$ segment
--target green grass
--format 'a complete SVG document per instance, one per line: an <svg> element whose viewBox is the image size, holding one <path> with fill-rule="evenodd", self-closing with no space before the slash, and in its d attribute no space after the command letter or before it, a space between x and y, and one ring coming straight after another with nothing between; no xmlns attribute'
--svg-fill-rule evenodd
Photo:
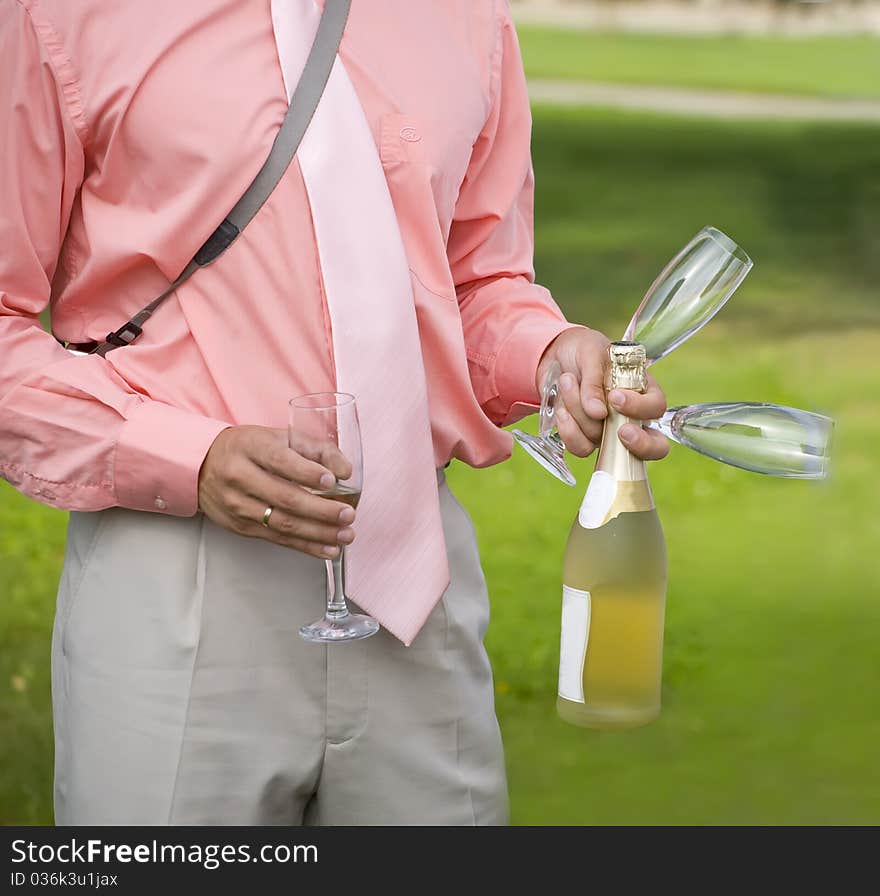
<svg viewBox="0 0 880 896"><path fill-rule="evenodd" d="M652 481L668 544L670 562L662 717L646 729L624 733L586 732L555 719L562 550L593 462L574 462L579 488L559 485L517 450L511 461L488 470L450 469L452 486L474 516L494 609L488 637L507 752L515 823L880 823L880 790L874 782L880 715L876 684L880 663L880 583L877 460L880 441L880 281L878 129L867 127L728 124L571 110L536 110L538 273L572 317L619 335L640 296L669 255L704 223L712 222L737 238L756 259L755 269L733 301L706 330L656 367L671 403L758 398L823 410L837 418L833 477L825 484L773 480L727 468L676 447L670 459L652 467ZM48 668L51 617L63 541L64 515L34 504L3 487L0 504L0 822L45 822L51 818L51 731Z"/></svg>
<svg viewBox="0 0 880 896"><path fill-rule="evenodd" d="M880 304L877 299L880 276L880 154L877 127L794 123L709 122L632 113L555 108L535 111L537 271L541 280L558 296L570 316L620 334L640 297L669 257L704 224L713 224L741 243L755 261L755 268L720 319L760 334L880 325Z"/></svg>
<svg viewBox="0 0 880 896"><path fill-rule="evenodd" d="M523 26L518 29L528 76L541 78L668 86L835 97L880 98L880 39L873 37L836 37L798 38L735 36L677 36L594 32Z"/></svg>
<svg viewBox="0 0 880 896"><path fill-rule="evenodd" d="M38 824L51 822L51 791L53 754L50 708L49 647L54 609L54 594L62 561L66 514L25 499L4 483L0 483L0 824Z"/></svg>

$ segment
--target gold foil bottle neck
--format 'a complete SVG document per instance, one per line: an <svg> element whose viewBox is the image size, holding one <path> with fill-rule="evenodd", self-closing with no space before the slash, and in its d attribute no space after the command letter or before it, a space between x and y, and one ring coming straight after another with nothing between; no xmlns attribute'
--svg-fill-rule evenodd
<svg viewBox="0 0 880 896"><path fill-rule="evenodd" d="M608 474L615 482L644 482L647 478L646 463L629 452L618 437L621 426L631 421L613 407L609 407L595 470ZM614 342L609 347L610 361L608 379L608 389L619 388L643 392L647 389L646 353L643 345L631 342Z"/></svg>
<svg viewBox="0 0 880 896"><path fill-rule="evenodd" d="M608 381L608 389L620 388L629 389L644 393L647 388L647 363L645 347L639 343L618 341L611 343L609 347L610 365Z"/></svg>

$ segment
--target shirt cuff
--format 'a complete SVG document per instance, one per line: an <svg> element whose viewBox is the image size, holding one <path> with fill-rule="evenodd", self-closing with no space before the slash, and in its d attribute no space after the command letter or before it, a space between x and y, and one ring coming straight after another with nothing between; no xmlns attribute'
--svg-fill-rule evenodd
<svg viewBox="0 0 880 896"><path fill-rule="evenodd" d="M549 344L563 331L584 326L553 317L538 315L521 320L498 351L494 366L494 381L497 394L510 409L505 425L539 409L541 399L536 384L537 369L542 356Z"/></svg>
<svg viewBox="0 0 880 896"><path fill-rule="evenodd" d="M141 404L123 426L116 447L115 472L115 488L118 505L129 509L157 512L178 516L192 516L198 511L198 480L202 463L216 437L232 424L172 407L157 401L148 401Z"/></svg>

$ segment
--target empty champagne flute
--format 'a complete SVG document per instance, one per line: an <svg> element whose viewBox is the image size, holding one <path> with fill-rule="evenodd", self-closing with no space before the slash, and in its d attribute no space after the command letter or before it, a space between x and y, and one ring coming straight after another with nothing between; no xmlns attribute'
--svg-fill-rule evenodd
<svg viewBox="0 0 880 896"><path fill-rule="evenodd" d="M660 420L648 424L675 442L721 462L750 471L783 478L822 479L827 477L833 422L829 417L799 409L769 403L747 402L705 403L669 408Z"/></svg>
<svg viewBox="0 0 880 896"><path fill-rule="evenodd" d="M310 489L315 494L357 507L363 487L363 463L360 431L355 397L348 393L310 393L289 401L289 446L301 454L318 461L332 454L341 453L351 465L351 475L325 490ZM369 637L378 631L379 623L370 616L351 613L348 608L344 582L344 546L340 546L339 553L331 560L325 561L327 572L327 605L325 615L318 621L300 628L299 633L304 640L316 643L337 643Z"/></svg>
<svg viewBox="0 0 880 896"><path fill-rule="evenodd" d="M708 323L725 304L753 267L752 259L730 238L716 228L707 226L703 228L670 260L650 287L626 328L624 340L644 344L648 365L669 353ZM565 447L556 430L554 419L561 369L555 362L548 371L543 389L538 437L516 428L512 433L520 445L547 470L569 486L576 482L564 459Z"/></svg>
<svg viewBox="0 0 880 896"><path fill-rule="evenodd" d="M644 344L648 364L654 363L671 352L703 327L720 311L753 267L753 261L735 241L714 227L706 226L700 230L666 266L651 286L627 326L623 339Z"/></svg>

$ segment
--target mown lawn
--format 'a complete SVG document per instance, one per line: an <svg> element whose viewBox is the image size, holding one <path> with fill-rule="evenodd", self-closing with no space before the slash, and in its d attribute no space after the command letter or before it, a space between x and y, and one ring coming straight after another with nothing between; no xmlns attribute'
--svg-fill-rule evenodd
<svg viewBox="0 0 880 896"><path fill-rule="evenodd" d="M796 38L736 36L680 36L592 32L521 25L518 29L528 76L541 78L657 85L833 97L880 98L880 37L834 37Z"/></svg>
<svg viewBox="0 0 880 896"><path fill-rule="evenodd" d="M574 462L580 485L574 490L557 483L518 451L510 462L486 471L453 465L451 483L474 516L494 605L488 639L508 757L514 821L521 824L687 823L880 823L875 755L880 736L880 645L880 582L877 459L880 454L880 237L880 131L871 127L699 122L606 112L538 109L536 115L538 272L571 317L619 335L641 295L669 255L704 223L713 223L738 239L756 260L755 270L717 321L655 368L672 403L759 398L821 410L837 418L832 480L823 484L773 480L723 467L680 448L651 473L668 544L670 564L662 717L648 728L626 733L592 733L567 726L554 717L561 562L565 539L593 462ZM63 542L64 515L26 501L4 486L0 501L0 822L50 821L51 732L48 708L48 655L52 607Z"/></svg>

